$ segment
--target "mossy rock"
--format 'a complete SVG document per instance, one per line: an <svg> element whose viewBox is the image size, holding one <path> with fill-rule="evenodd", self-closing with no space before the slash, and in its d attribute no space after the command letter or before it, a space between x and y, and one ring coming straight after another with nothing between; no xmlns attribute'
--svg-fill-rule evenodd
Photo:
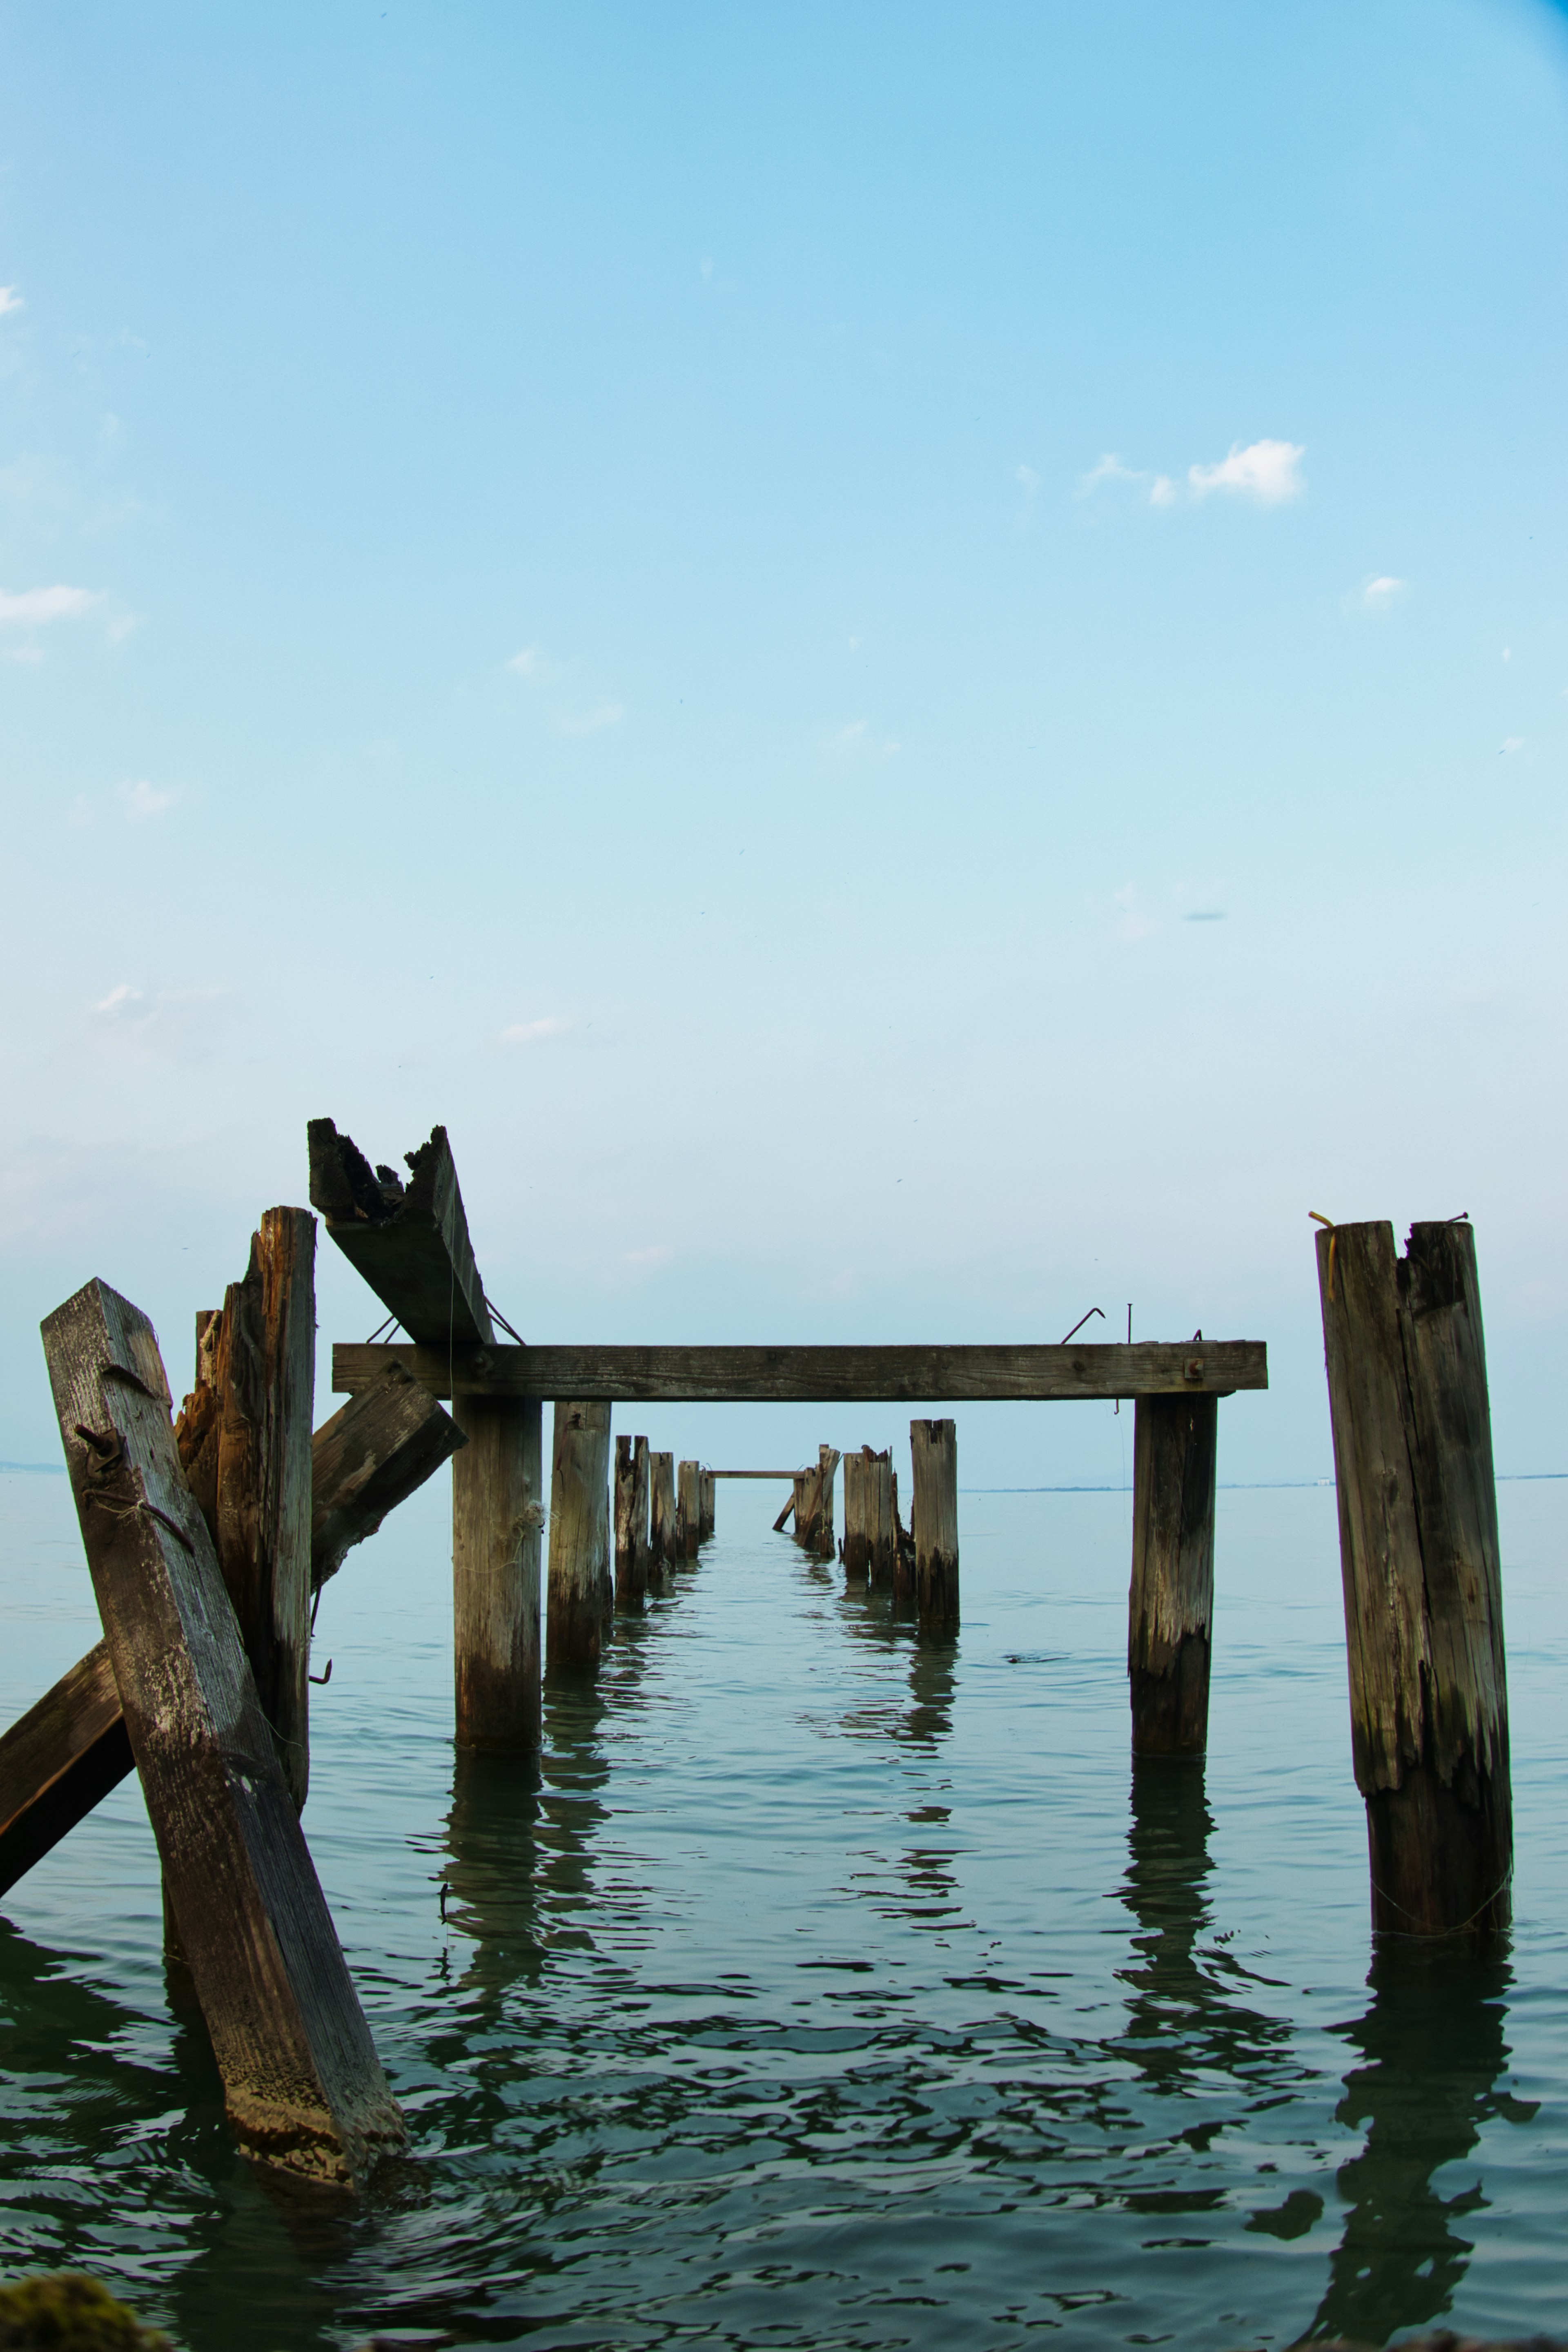
<svg viewBox="0 0 1568 2352"><path fill-rule="evenodd" d="M172 2352L168 2336L144 2326L99 2282L79 2272L32 2275L0 2289L0 2352Z"/></svg>

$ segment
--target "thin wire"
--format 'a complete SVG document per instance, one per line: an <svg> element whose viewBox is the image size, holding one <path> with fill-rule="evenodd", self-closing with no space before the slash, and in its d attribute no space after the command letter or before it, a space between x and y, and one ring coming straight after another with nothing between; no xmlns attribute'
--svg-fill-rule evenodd
<svg viewBox="0 0 1568 2352"><path fill-rule="evenodd" d="M522 1346L527 1344L488 1297L482 1291L483 1303L493 1318L517 1345Z"/></svg>
<svg viewBox="0 0 1568 2352"><path fill-rule="evenodd" d="M1513 1874L1512 1862L1499 1884L1467 1919L1449 1928L1434 1930L1416 1927L1415 1931L1428 1938L1461 1935L1469 1929L1511 1885ZM1372 1884L1374 1893L1392 1908L1416 1923L1417 1916L1397 1902L1373 1879Z"/></svg>

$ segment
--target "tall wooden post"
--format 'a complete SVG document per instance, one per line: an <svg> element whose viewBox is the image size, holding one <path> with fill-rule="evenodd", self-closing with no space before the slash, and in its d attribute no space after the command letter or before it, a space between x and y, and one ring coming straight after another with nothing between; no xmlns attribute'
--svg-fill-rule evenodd
<svg viewBox="0 0 1568 2352"><path fill-rule="evenodd" d="M699 1465L695 1461L682 1461L678 1466L676 1530L678 1554L688 1559L697 1557L700 1539L700 1502Z"/></svg>
<svg viewBox="0 0 1568 2352"><path fill-rule="evenodd" d="M877 1453L868 1445L843 1456L845 1531L841 1554L847 1578L881 1582L891 1579L894 1552L894 1485L890 1452Z"/></svg>
<svg viewBox="0 0 1568 2352"><path fill-rule="evenodd" d="M601 1400L559 1401L555 1405L549 1553L548 1643L550 1670L596 1668L614 1602L610 1570L610 1403Z"/></svg>
<svg viewBox="0 0 1568 2352"><path fill-rule="evenodd" d="M892 1601L895 1616L913 1617L915 1613L915 1552L913 1530L905 1528L899 1512L896 1470L891 1472L891 1494L894 1526L894 1559L892 1573Z"/></svg>
<svg viewBox="0 0 1568 2352"><path fill-rule="evenodd" d="M1210 1664L1218 1404L1214 1395L1140 1396L1135 1405L1133 1559L1129 1610L1128 1657L1134 1756L1202 1757L1206 1751Z"/></svg>
<svg viewBox="0 0 1568 2352"><path fill-rule="evenodd" d="M616 1610L628 1611L642 1608L645 1580L647 1548L647 1450L645 1438L635 1441L630 1433L622 1433L615 1439L614 1506L614 1587Z"/></svg>
<svg viewBox="0 0 1568 2352"><path fill-rule="evenodd" d="M959 1595L956 1425L951 1420L914 1420L910 1425L914 1479L913 1516L915 1553L916 1612L921 1629L943 1633L956 1630L959 1621Z"/></svg>
<svg viewBox="0 0 1568 2352"><path fill-rule="evenodd" d="M541 1739L540 1579L542 1540L542 1410L538 1401L461 1395L453 1401L453 1419L468 1442L453 1461L454 1654L456 1744L460 1748L521 1753L538 1749Z"/></svg>
<svg viewBox="0 0 1568 2352"><path fill-rule="evenodd" d="M650 1567L663 1572L678 1558L674 1457L672 1452L655 1451L649 1454L650 1492Z"/></svg>
<svg viewBox="0 0 1568 2352"><path fill-rule="evenodd" d="M815 1472L801 1471L794 1474L792 1484L793 1539L800 1545L806 1541L806 1512L808 1507L810 1489L816 1475Z"/></svg>
<svg viewBox="0 0 1568 2352"><path fill-rule="evenodd" d="M1404 1257L1396 1256L1392 1225L1385 1222L1343 1225L1318 1235L1317 1256L1338 1498L1355 1779L1366 1802L1375 1928L1412 1935L1487 1934L1505 1927L1511 1916L1511 1809L1501 1582L1483 1329L1473 1232L1467 1223L1413 1224Z"/></svg>
<svg viewBox="0 0 1568 2352"><path fill-rule="evenodd" d="M843 1483L844 1534L840 1550L847 1581L865 1581L869 1573L869 1538L864 1522L864 1475L869 1448L843 1456Z"/></svg>
<svg viewBox="0 0 1568 2352"><path fill-rule="evenodd" d="M222 1312L198 1318L197 1381L181 1413L176 1444L188 1481L208 1525L287 1787L302 1811L308 1786L308 1675L311 1580L311 1443L315 1350L314 1276L315 1219L305 1210L279 1206L262 1213L244 1281L228 1286Z"/></svg>
<svg viewBox="0 0 1568 2352"><path fill-rule="evenodd" d="M699 1496L700 1539L706 1541L714 1535L716 1525L716 1480L712 1471L705 1467L699 1470Z"/></svg>
<svg viewBox="0 0 1568 2352"><path fill-rule="evenodd" d="M644 1434L633 1438L632 1513L632 1600L639 1610L643 1604L647 1587L650 1555L650 1485L648 1440Z"/></svg>

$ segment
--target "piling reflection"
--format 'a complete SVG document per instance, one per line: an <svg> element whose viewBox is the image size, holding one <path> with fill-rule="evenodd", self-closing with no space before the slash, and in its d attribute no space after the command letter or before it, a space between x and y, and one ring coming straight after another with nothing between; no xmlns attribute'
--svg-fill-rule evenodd
<svg viewBox="0 0 1568 2352"><path fill-rule="evenodd" d="M941 1799L946 1781L934 1789L927 1780L928 1801L911 1806L905 1816L918 1838L903 1851L900 1866L911 1898L904 1907L906 1917L930 1928L952 1925L961 1909L951 1843L940 1842L950 1828L952 1808ZM956 1655L952 1639L915 1643L909 1651L909 1705L895 1735L909 1748L936 1761L951 1732Z"/></svg>
<svg viewBox="0 0 1568 2352"><path fill-rule="evenodd" d="M1217 1949L1201 1954L1198 1938L1212 1923L1207 1885L1213 1867L1207 1845L1213 1827L1201 1763L1148 1759L1133 1764L1127 1873L1119 1895L1136 1920L1134 1964L1117 1972L1129 1993L1124 2032L1112 2046L1134 2063L1149 2086L1161 2094L1186 2094L1218 2073L1242 2085L1273 2090L1289 2062L1291 2027L1252 2006L1225 1982L1245 1983L1245 1971ZM1228 2119L1223 2116L1194 2126L1198 2134L1218 2132Z"/></svg>
<svg viewBox="0 0 1568 2352"><path fill-rule="evenodd" d="M1429 2322L1449 2312L1473 2247L1460 2225L1489 2200L1479 2182L1444 2197L1434 2185L1436 2173L1471 2156L1485 2123L1495 2117L1523 2124L1537 2114L1537 2103L1521 2102L1498 2087L1510 2062L1504 2031L1511 1972L1505 1956L1482 1959L1390 1941L1379 1949L1367 1980L1374 1998L1363 2018L1339 2030L1363 2058L1346 2076L1336 2120L1365 2134L1362 2151L1339 2168L1338 2185L1349 2209L1341 2242L1331 2261L1329 2285L1309 2333L1382 2343L1394 2329Z"/></svg>

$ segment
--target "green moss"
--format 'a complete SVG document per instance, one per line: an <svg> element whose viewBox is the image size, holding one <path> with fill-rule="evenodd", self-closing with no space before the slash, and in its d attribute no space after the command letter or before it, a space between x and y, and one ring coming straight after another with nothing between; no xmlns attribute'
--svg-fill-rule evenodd
<svg viewBox="0 0 1568 2352"><path fill-rule="evenodd" d="M99 2282L79 2272L32 2275L0 2289L0 2352L170 2352L169 2339L162 2333L145 2326Z"/></svg>

